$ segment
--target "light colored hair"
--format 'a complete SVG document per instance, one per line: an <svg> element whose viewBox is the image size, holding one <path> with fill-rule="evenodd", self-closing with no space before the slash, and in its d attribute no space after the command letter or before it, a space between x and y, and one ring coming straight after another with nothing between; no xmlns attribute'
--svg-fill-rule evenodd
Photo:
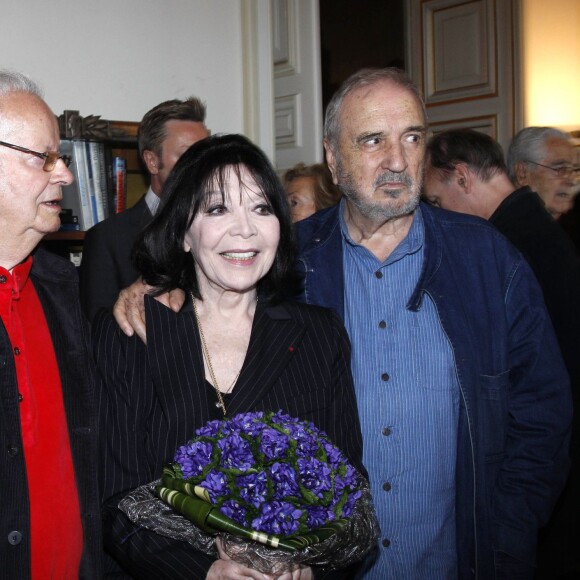
<svg viewBox="0 0 580 580"><path fill-rule="evenodd" d="M21 73L4 69L0 69L0 98L9 94L18 92L31 94L43 100L43 92L39 86L39 85L27 76Z"/></svg>
<svg viewBox="0 0 580 580"><path fill-rule="evenodd" d="M509 176L513 183L517 183L516 174L516 164L523 162L540 162L547 154L545 142L548 138L559 138L569 140L570 135L560 130L550 127L527 127L518 132L511 141L507 154L507 167Z"/></svg>
<svg viewBox="0 0 580 580"><path fill-rule="evenodd" d="M316 211L335 205L340 201L342 194L338 187L333 183L330 171L324 163L309 165L303 163L299 163L286 171L283 178L285 188L288 189L289 185L295 180L302 177L310 178L314 180L315 204Z"/></svg>
<svg viewBox="0 0 580 580"><path fill-rule="evenodd" d="M324 128L324 137L336 155L340 131L339 115L344 99L351 93L360 88L374 85L387 80L408 91L415 96L422 109L425 124L427 120L427 112L422 97L417 87L403 70L393 67L385 68L364 68L347 78L333 96L326 109Z"/></svg>

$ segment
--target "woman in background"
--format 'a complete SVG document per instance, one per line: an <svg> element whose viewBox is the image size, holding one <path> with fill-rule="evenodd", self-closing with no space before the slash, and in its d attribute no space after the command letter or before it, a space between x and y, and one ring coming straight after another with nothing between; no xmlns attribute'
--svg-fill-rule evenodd
<svg viewBox="0 0 580 580"><path fill-rule="evenodd" d="M331 174L326 164L305 165L304 163L299 163L284 173L284 183L291 209L292 222L294 222L307 218L315 212L338 203L342 195L337 186L333 183Z"/></svg>

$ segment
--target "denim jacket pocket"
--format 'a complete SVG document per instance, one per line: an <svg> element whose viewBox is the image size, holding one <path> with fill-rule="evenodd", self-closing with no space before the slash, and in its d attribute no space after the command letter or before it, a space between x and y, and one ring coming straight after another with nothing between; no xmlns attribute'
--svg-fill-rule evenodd
<svg viewBox="0 0 580 580"><path fill-rule="evenodd" d="M507 426L507 400L509 385L509 370L496 375L479 375L480 393L480 420L481 439L483 443L486 462L499 461L503 458Z"/></svg>

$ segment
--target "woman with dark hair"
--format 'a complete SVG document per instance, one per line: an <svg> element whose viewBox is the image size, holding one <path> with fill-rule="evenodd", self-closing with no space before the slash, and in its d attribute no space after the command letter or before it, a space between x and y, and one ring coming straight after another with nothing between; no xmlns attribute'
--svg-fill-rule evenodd
<svg viewBox="0 0 580 580"><path fill-rule="evenodd" d="M104 536L106 551L134 578L271 578L227 559L221 552L216 560L185 544L135 526L117 507L120 499L139 486L159 478L164 464L173 460L176 447L185 443L206 422L243 412L278 410L311 422L324 431L361 471L362 444L354 391L349 368L350 345L342 323L331 310L284 302L280 296L292 267L292 231L285 191L267 157L247 139L238 135L214 135L195 144L183 154L167 180L163 194L164 205L138 241L133 256L145 282L156 287L158 293L181 287L188 297L185 307L177 314L150 296L145 297L147 344L120 331L111 314L99 314L94 333L97 362L100 370L100 412L103 443L102 485L104 502ZM311 568L300 568L283 574L280 578L311 579ZM341 577L336 571L328 571L329 577Z"/></svg>

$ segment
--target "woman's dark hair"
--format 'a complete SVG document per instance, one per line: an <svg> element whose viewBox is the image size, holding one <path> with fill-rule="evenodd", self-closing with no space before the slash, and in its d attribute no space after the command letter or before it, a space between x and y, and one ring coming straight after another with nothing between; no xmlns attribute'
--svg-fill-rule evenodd
<svg viewBox="0 0 580 580"><path fill-rule="evenodd" d="M168 177L162 192L162 205L153 220L145 229L135 243L132 256L134 263L146 283L156 288L155 296L177 287L192 291L197 298L201 298L192 255L184 250L184 238L198 212L207 208L210 200L207 192L218 189L225 200L228 196L227 183L231 170L242 181L242 170L246 170L253 178L280 223L280 239L273 265L267 275L258 282L258 293L270 299L280 297L289 278L293 267L294 249L291 219L285 191L274 168L264 153L244 136L233 134L216 134L195 143L181 156Z"/></svg>

